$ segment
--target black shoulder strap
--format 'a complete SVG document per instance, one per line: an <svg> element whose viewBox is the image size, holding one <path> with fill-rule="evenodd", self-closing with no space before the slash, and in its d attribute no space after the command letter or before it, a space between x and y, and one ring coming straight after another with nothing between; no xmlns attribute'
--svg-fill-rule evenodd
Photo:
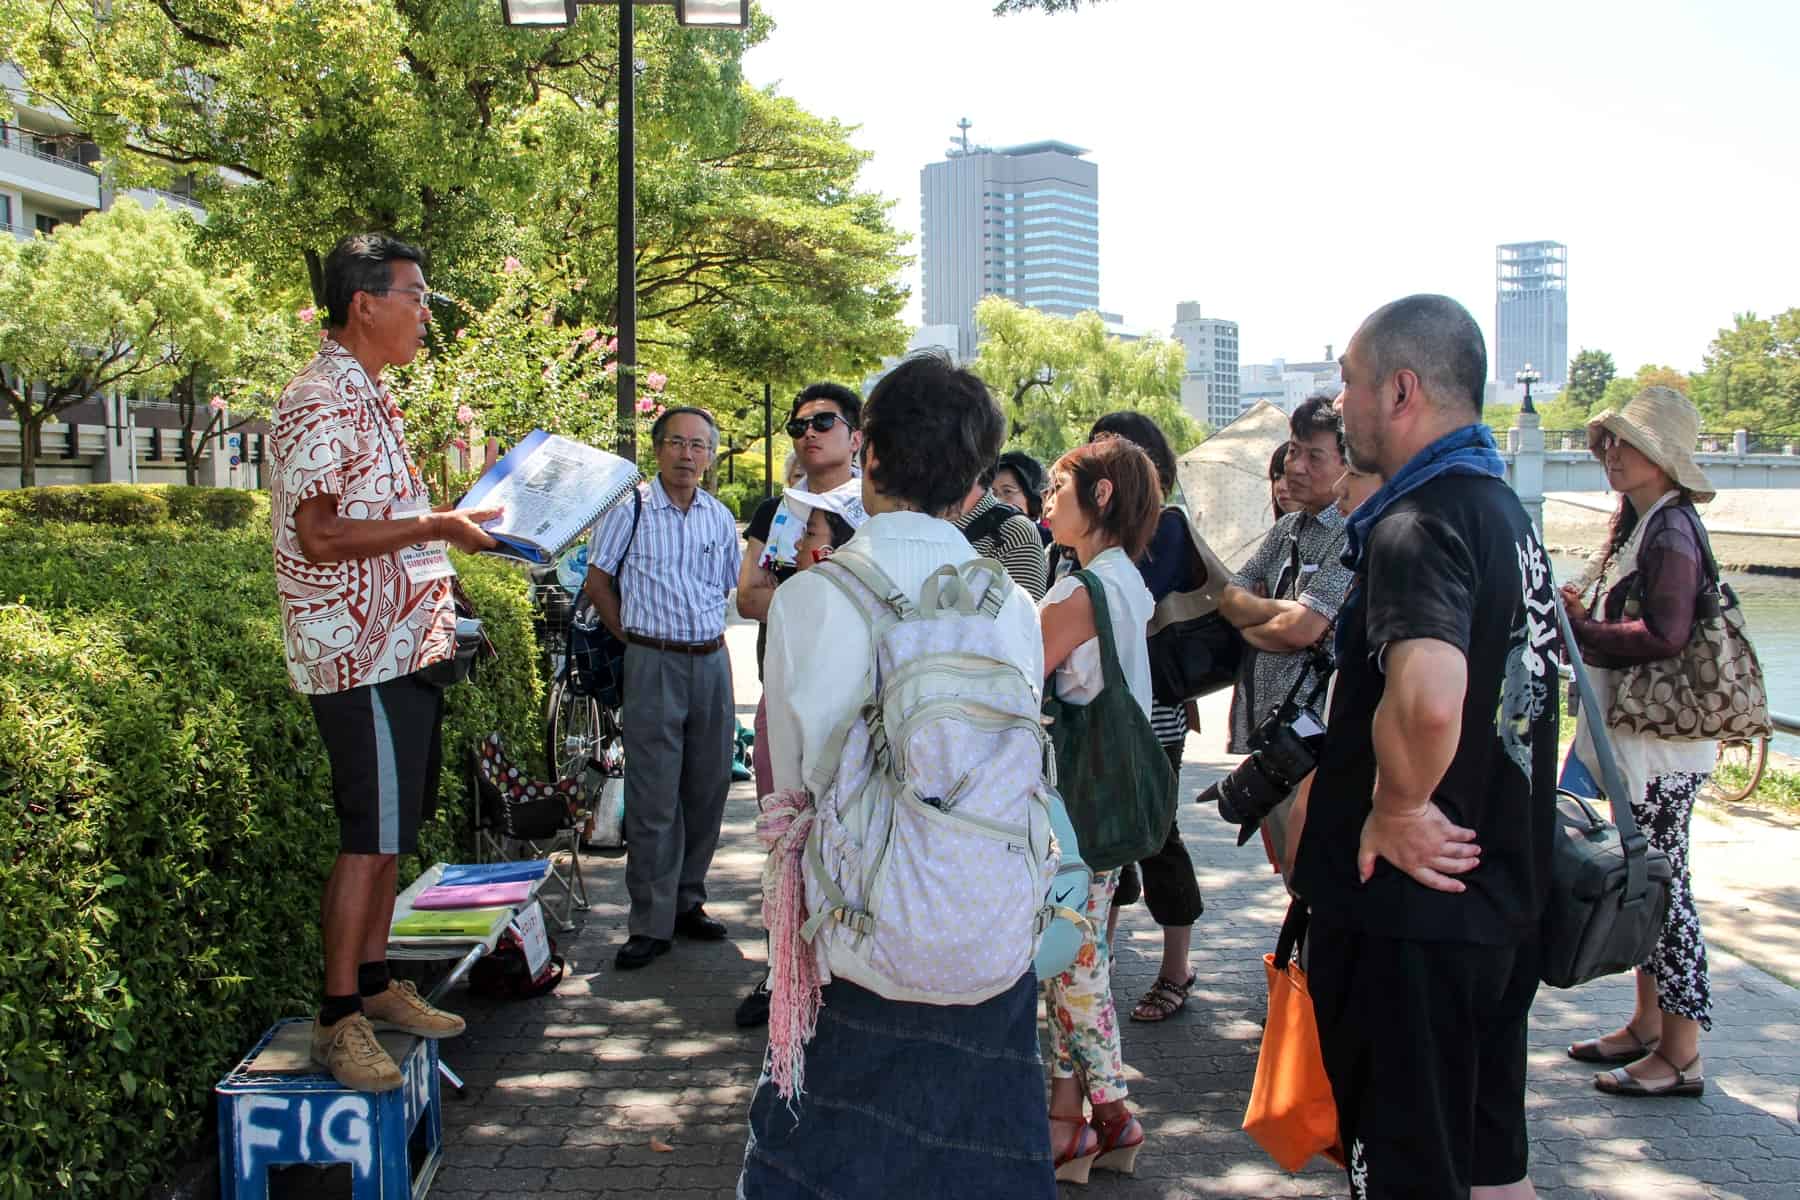
<svg viewBox="0 0 1800 1200"><path fill-rule="evenodd" d="M641 486L633 488L634 510L631 528L626 544L621 553L617 568L613 574L614 591L622 594L622 583L625 564L635 540L644 505Z"/></svg>
<svg viewBox="0 0 1800 1200"><path fill-rule="evenodd" d="M995 536L1007 520L1019 514L1019 510L1007 504L998 502L975 519L963 530L966 539L972 544Z"/></svg>

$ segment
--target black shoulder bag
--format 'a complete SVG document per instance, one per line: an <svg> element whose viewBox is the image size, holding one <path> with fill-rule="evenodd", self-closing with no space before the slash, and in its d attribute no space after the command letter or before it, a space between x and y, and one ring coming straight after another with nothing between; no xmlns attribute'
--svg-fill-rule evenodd
<svg viewBox="0 0 1800 1200"><path fill-rule="evenodd" d="M591 696L608 708L619 708L623 698L624 658L626 643L611 632L596 615L592 626L584 626L571 619L568 639L571 686L577 694ZM624 566L634 542L643 507L642 491L633 488L634 508L631 530L612 580L613 589L620 598L622 620L622 581Z"/></svg>
<svg viewBox="0 0 1800 1200"><path fill-rule="evenodd" d="M1559 603L1555 610L1580 701L1591 715L1589 725L1601 776L1615 824L1602 819L1591 800L1559 789L1556 813L1557 827L1552 851L1550 893L1542 919L1540 978L1552 987L1569 988L1641 965L1652 953L1667 916L1672 869L1665 855L1649 846L1632 813L1629 794L1615 758L1599 704L1585 670L1566 612Z"/></svg>
<svg viewBox="0 0 1800 1200"><path fill-rule="evenodd" d="M1209 569L1191 520L1176 507L1189 536L1185 544L1189 565L1187 588L1166 595L1155 607L1147 631L1153 697L1158 704L1179 707L1187 701L1233 685L1236 681L1246 645L1241 633L1218 611L1219 600L1230 581L1229 575Z"/></svg>

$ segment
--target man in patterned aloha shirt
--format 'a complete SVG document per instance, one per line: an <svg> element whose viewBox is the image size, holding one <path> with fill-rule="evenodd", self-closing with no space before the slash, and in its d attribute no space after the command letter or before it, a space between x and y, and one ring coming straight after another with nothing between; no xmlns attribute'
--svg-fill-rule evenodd
<svg viewBox="0 0 1800 1200"><path fill-rule="evenodd" d="M419 821L434 810L443 708L442 685L423 672L453 655L455 619L446 542L469 552L495 544L479 526L499 510L433 512L407 446L401 414L381 380L382 370L414 360L431 318L419 251L382 234L347 237L325 259L323 276L328 325L317 355L281 395L272 418L272 515L275 569L290 679L309 700L330 760L341 842L322 905L325 963L324 998L313 1030L312 1054L345 1087L378 1092L399 1087L402 1075L374 1036L377 1026L434 1038L462 1033L464 1021L427 1004L410 984L389 979L385 952L395 897L397 855L415 850Z"/></svg>

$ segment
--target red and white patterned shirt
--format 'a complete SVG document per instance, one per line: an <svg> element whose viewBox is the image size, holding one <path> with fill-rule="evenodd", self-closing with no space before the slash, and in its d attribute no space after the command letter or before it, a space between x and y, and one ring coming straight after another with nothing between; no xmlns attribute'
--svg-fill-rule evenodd
<svg viewBox="0 0 1800 1200"><path fill-rule="evenodd" d="M354 519L388 519L402 514L410 504L429 504L404 442L404 422L385 385L372 381L355 356L327 337L312 362L284 390L272 414L272 516L275 576L281 605L286 656L293 686L303 694L333 693L397 678L453 655L455 609L449 579L411 583L397 553L336 563L310 561L300 547L294 519L299 505L314 496L336 495L340 515Z"/></svg>

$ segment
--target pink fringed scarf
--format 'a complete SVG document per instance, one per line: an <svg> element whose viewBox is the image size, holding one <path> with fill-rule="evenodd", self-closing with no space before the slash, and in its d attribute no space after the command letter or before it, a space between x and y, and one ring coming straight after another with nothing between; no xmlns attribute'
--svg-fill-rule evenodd
<svg viewBox="0 0 1800 1200"><path fill-rule="evenodd" d="M815 951L799 935L807 918L803 872L804 847L815 818L812 798L802 790L788 789L763 797L756 825L757 835L768 850L762 876L763 918L769 937L769 1073L782 1099L791 1101L803 1092L805 1045L814 1035L822 994Z"/></svg>

